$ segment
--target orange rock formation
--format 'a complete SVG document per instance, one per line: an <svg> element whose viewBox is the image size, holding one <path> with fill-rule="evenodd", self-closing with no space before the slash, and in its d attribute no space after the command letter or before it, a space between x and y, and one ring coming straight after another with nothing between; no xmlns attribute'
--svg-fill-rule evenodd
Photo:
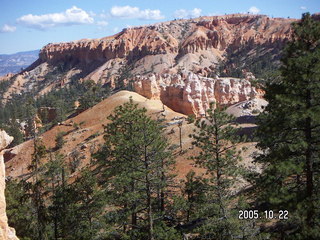
<svg viewBox="0 0 320 240"><path fill-rule="evenodd" d="M137 76L134 80L134 87L136 92L150 99L159 99L166 105L176 111L186 114L194 114L198 116L204 115L211 102L214 102L226 106L239 102L254 98L258 98L262 97L262 91L253 87L249 81L244 79L228 78L215 78L217 79L201 77L190 72L189 75L184 77L178 74L174 75L165 74L161 76L153 74L147 77L141 76Z"/></svg>
<svg viewBox="0 0 320 240"><path fill-rule="evenodd" d="M3 156L3 149L9 145L12 141L13 137L8 136L8 134L4 131L0 130L0 240L18 240L18 239L15 235L15 231L14 229L9 227L8 225L8 221L6 213L5 191L5 166Z"/></svg>
<svg viewBox="0 0 320 240"><path fill-rule="evenodd" d="M155 55L172 53L181 55L198 52L202 50L216 50L222 54L229 46L236 48L243 44L271 44L277 41L282 41L287 40L290 36L290 23L295 20L290 19L272 18L262 15L254 15L232 14L232 15L209 17L205 17L189 20L177 20L143 27L127 28L114 36L97 39L88 40L86 39L78 41L65 43L49 44L42 49L40 53L40 61L43 62L55 63L61 61L70 61L76 63L91 64L89 63L99 62L103 63L116 58L123 58L127 60L133 60L140 59L148 55Z"/></svg>
<svg viewBox="0 0 320 240"><path fill-rule="evenodd" d="M210 101L216 101L227 105L256 96L258 94L256 89L252 88L248 81L232 79L207 79L201 77L213 76L219 62L232 52L243 47L249 48L250 52L245 56L254 58L257 48L259 48L259 54L273 53L278 56L283 45L290 37L292 19L270 18L263 15L237 14L221 16L203 17L194 19L170 21L141 27L126 28L116 35L99 39L86 39L72 42L49 44L43 48L40 52L38 61L28 68L25 73L15 77L12 85L3 96L4 101L14 94L39 89L38 96L53 89L66 86L71 83L73 76L80 74L82 80L92 80L97 83L108 84L113 89L117 84L117 80L125 68L130 67L130 76L121 76L127 84L132 79L137 81L134 85L139 93L149 98L159 98L170 107L177 111L188 114L193 113L199 115L203 114ZM47 76L58 70L62 72L51 78ZM161 80L166 79L163 87ZM188 73L195 73L199 76L192 75ZM180 80L178 75L184 75ZM155 75L149 78L150 73ZM145 78L149 81L141 80Z"/></svg>

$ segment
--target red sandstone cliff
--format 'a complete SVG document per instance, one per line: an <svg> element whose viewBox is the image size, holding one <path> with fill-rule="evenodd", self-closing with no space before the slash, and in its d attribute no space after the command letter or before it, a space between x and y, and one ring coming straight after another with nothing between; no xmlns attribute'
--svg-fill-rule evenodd
<svg viewBox="0 0 320 240"><path fill-rule="evenodd" d="M290 36L290 23L295 20L290 19L272 18L261 15L248 15L234 14L225 16L211 17L205 17L189 20L179 20L142 27L128 28L113 36L99 39L87 40L82 40L73 42L53 44L46 45L40 52L40 58L41 62L55 63L61 61L72 61L75 63L80 63L89 64L93 62L99 62L103 63L116 58L123 58L127 60L133 60L140 59L148 55L171 54L169 53L184 55L188 53L194 53L203 50L215 50L221 54L231 45L235 48L247 43L254 44L262 44L267 43L271 44L277 41L282 41L287 40Z"/></svg>
<svg viewBox="0 0 320 240"><path fill-rule="evenodd" d="M229 53L241 48L250 49L245 58L253 58L257 56L256 47L261 55L272 52L278 57L283 44L290 38L292 19L271 18L261 15L250 15L234 14L222 16L208 17L186 20L178 20L141 27L128 28L113 36L97 39L88 40L88 39L65 43L48 44L40 52L39 59L22 74L14 77L12 85L3 96L3 101L7 101L14 94L38 89L38 96L55 89L70 84L73 77L84 80L90 79L114 87L121 70L130 64L133 80L138 81L135 85L138 92L147 97L158 94L162 101L177 111L187 113L203 114L209 101L215 100L224 104L229 104L252 97L254 90L248 82L240 80L231 80L229 85L243 85L239 86L236 94L227 91L230 96L218 92L224 88L218 86L229 80L209 79L205 80L200 77L214 76L219 61L228 57ZM139 78L148 76L151 74L162 76L166 74L173 80L166 83L166 87L156 93L147 92L147 88L139 87ZM192 79L202 79L201 81L193 81L189 78L183 87L176 87L174 81L177 75L187 75L195 72L198 76L193 75ZM202 90L200 96L197 92L200 85ZM250 91L242 90L250 87Z"/></svg>

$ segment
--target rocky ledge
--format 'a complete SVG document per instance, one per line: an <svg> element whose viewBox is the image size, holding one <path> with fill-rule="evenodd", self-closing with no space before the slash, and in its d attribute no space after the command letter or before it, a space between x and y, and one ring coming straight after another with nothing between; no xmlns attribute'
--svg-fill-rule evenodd
<svg viewBox="0 0 320 240"><path fill-rule="evenodd" d="M1 130L0 131L0 240L18 240L15 233L15 229L12 228L8 226L8 219L6 213L5 188L5 168L3 156L4 152L3 150L12 142L13 138L8 135L5 131Z"/></svg>
<svg viewBox="0 0 320 240"><path fill-rule="evenodd" d="M159 99L166 105L172 109L187 115L192 114L199 116L204 115L211 102L214 102L224 106L228 106L243 101L255 98L261 98L263 95L263 91L253 86L252 85L249 79L226 78L205 78L192 73L187 74L189 75L177 74L172 75L168 74L158 75L160 74L152 74L146 77L144 76L136 76L134 80L134 88L137 93L150 99Z"/></svg>

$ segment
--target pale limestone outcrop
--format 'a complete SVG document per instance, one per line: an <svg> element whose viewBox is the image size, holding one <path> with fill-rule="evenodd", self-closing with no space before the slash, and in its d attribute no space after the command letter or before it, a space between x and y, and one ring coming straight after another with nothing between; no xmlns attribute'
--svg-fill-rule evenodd
<svg viewBox="0 0 320 240"><path fill-rule="evenodd" d="M263 93L262 91L252 86L250 81L245 79L229 78L206 78L190 72L187 76L178 74L172 75L167 74L161 75L157 74L153 74L147 77L143 76L136 76L134 80L134 87L136 92L150 99L159 99L166 105L176 111L186 114L194 114L198 116L204 115L211 102L215 102L224 106L228 106L236 103L254 98L262 97Z"/></svg>
<svg viewBox="0 0 320 240"><path fill-rule="evenodd" d="M12 142L13 138L8 135L5 131L1 130L0 131L0 240L19 240L16 236L15 231L14 229L9 227L8 225L8 221L6 213L5 191L5 168L3 156L3 150Z"/></svg>

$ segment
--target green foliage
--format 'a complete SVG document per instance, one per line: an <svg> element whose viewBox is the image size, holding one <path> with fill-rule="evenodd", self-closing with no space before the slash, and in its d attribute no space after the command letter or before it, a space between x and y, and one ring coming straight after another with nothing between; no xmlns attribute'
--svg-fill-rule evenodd
<svg viewBox="0 0 320 240"><path fill-rule="evenodd" d="M97 132L91 135L87 138L86 137L86 141L89 141L96 138L97 137L101 135L99 134L101 133Z"/></svg>
<svg viewBox="0 0 320 240"><path fill-rule="evenodd" d="M133 83L131 80L131 79L133 76L131 72L133 69L134 63L130 64L124 64L118 71L118 76L116 80L116 88L117 90L121 90L126 89L132 91L133 89ZM127 80L128 81L129 81L126 87L125 85Z"/></svg>
<svg viewBox="0 0 320 240"><path fill-rule="evenodd" d="M56 239L76 240L81 239L93 239L99 235L102 228L101 222L99 218L104 210L105 195L98 186L97 179L95 175L91 172L90 167L83 168L73 184L67 184L68 172L64 165L64 157L60 154L50 154L49 161L45 164L38 164L38 171L34 171L33 182L19 181L8 181L6 190L7 202L7 213L10 219L10 225L17 229L17 236L21 239ZM38 141L35 157L45 156L41 153L43 148Z"/></svg>
<svg viewBox="0 0 320 240"><path fill-rule="evenodd" d="M47 210L45 206L45 198L47 193L45 190L45 183L43 178L41 178L40 173L42 162L47 153L46 148L43 144L42 140L37 137L34 141L34 152L32 155L32 159L31 164L27 167L33 173L32 180L33 184L30 185L30 189L28 189L29 195L33 205L36 222L36 233L34 238L38 240L48 239L48 236L46 228L48 220L48 214Z"/></svg>
<svg viewBox="0 0 320 240"><path fill-rule="evenodd" d="M175 202L176 206L175 206L182 216L181 215L181 220L188 222L195 220L200 217L201 217L198 210L200 206L202 206L206 201L207 184L208 184L207 180L202 177L196 175L196 173L191 169L186 176L186 180L181 182L183 185L181 190L182 194L182 198L176 197Z"/></svg>
<svg viewBox="0 0 320 240"><path fill-rule="evenodd" d="M97 84L92 80L87 80L89 81L85 81L84 84L85 91L81 96L79 99L80 106L79 110L83 111L93 106L99 102L100 102L103 97L109 95L109 89L105 88L102 88L102 86L98 84Z"/></svg>
<svg viewBox="0 0 320 240"><path fill-rule="evenodd" d="M287 225L291 231L290 237L286 235L286 239L318 239L320 230L318 219L320 215L318 206L319 202L319 181L320 151L319 147L320 137L320 59L320 22L313 20L310 14L304 14L302 20L293 24L293 39L286 47L282 61L281 74L274 82L267 84L265 97L269 104L260 118L260 125L258 130L259 146L262 152L256 160L265 166L263 174L255 180L259 194L258 202L269 209L288 209L291 215Z"/></svg>
<svg viewBox="0 0 320 240"><path fill-rule="evenodd" d="M18 145L24 141L24 137L22 132L21 132L19 123L14 119L13 119L6 125L1 125L0 123L0 128L6 131L10 136L14 137L14 139L10 146L11 147Z"/></svg>
<svg viewBox="0 0 320 240"><path fill-rule="evenodd" d="M17 236L23 240L32 239L36 235L35 220L33 213L34 209L31 200L26 193L27 193L29 188L30 188L30 184L25 181L19 181L10 179L6 181L6 187L5 191L7 208L6 206L6 214L7 212L9 226L15 228Z"/></svg>
<svg viewBox="0 0 320 240"><path fill-rule="evenodd" d="M56 142L55 148L57 149L61 149L65 143L65 141L63 137L66 135L66 132L60 132L56 135L55 140L55 144Z"/></svg>
<svg viewBox="0 0 320 240"><path fill-rule="evenodd" d="M13 76L12 78L6 81L0 81L0 96L4 96L3 95L7 90L13 82L15 78Z"/></svg>
<svg viewBox="0 0 320 240"><path fill-rule="evenodd" d="M216 239L234 239L237 235L242 237L239 228L242 224L238 219L236 210L230 207L231 202L234 198L234 194L231 189L237 179L243 175L244 171L239 162L241 161L240 152L236 149L239 139L236 134L237 130L233 125L234 118L219 109L219 105L215 110L212 103L210 108L207 112L205 119L198 119L195 123L196 128L195 133L190 136L194 139L193 145L200 149L199 155L192 157L197 165L206 170L205 179L195 178L194 173L190 173L187 177L184 191L187 197L189 208L189 216L196 216L205 218L204 222L196 231L200 233L203 238Z"/></svg>
<svg viewBox="0 0 320 240"><path fill-rule="evenodd" d="M76 223L77 224L73 223L75 227L72 230L73 235L71 239L92 239L97 236L99 232L102 228L102 222L100 218L101 215L104 210L105 202L105 195L103 191L99 188L97 178L92 172L89 165L81 170L80 177L78 177L73 186L77 197L74 198L76 205L76 210L75 217Z"/></svg>
<svg viewBox="0 0 320 240"><path fill-rule="evenodd" d="M170 158L170 153L167 149L168 145L161 128L158 122L153 120L146 115L146 109L140 109L130 98L130 102L124 104L116 108L114 114L107 117L112 122L105 127L105 146L98 159L104 168L105 183L108 187L107 189L108 203L115 209L107 213L106 218L108 223L113 226L114 230L121 234L139 239L155 239L155 228L162 226L159 221L163 217L168 187L171 178L169 172L173 163Z"/></svg>
<svg viewBox="0 0 320 240"><path fill-rule="evenodd" d="M218 108L213 110L213 103L207 113L205 120L198 119L195 124L197 130L190 136L195 140L192 144L201 149L199 155L192 157L199 166L203 167L207 170L206 174L212 177L211 184L220 185L218 191L223 191L228 189L234 182L234 178L240 175L240 168L236 166L241 159L240 154L236 149L239 139L236 134L237 130L232 124L234 120L232 116L227 114ZM214 171L218 171L215 174ZM223 195L226 195L222 192Z"/></svg>
<svg viewBox="0 0 320 240"><path fill-rule="evenodd" d="M74 173L77 169L81 163L81 157L79 151L75 150L74 151L70 153L71 160L70 161L69 166L71 173Z"/></svg>
<svg viewBox="0 0 320 240"><path fill-rule="evenodd" d="M187 119L186 119L189 125L190 124L195 122L195 116L193 115L188 115Z"/></svg>
<svg viewBox="0 0 320 240"><path fill-rule="evenodd" d="M177 240L181 239L181 234L174 228L170 226L168 226L166 222L162 221L157 221L155 224L154 228L155 236L154 236L156 240Z"/></svg>
<svg viewBox="0 0 320 240"><path fill-rule="evenodd" d="M26 122L27 127L27 131L33 134L35 132L34 125L34 120L38 109L42 107L51 107L56 109L57 115L55 119L50 123L47 120L45 115L41 116L44 124L44 130L48 130L52 126L65 120L70 114L74 113L74 102L79 99L79 100L82 105L80 109L84 110L91 107L105 97L111 93L107 87L103 87L98 84L92 84L92 81L88 81L83 83L74 82L73 84L67 87L54 90L35 99L32 93L23 93L20 95L13 95L11 100L4 105L0 107L0 126L16 136L16 139L13 145L21 143L21 136L19 132L20 127L17 123Z"/></svg>
<svg viewBox="0 0 320 240"><path fill-rule="evenodd" d="M282 49L285 43L279 41L278 43L274 43L271 48L269 43L265 44L255 44L257 45L249 44L243 45L236 48L232 46L229 47L226 52L225 60L220 62L218 68L219 75L223 77L231 77L244 78L243 70L251 72L257 77L262 78L264 77L266 73L276 71L274 70L278 69L281 56ZM252 49L255 51L252 54Z"/></svg>
<svg viewBox="0 0 320 240"><path fill-rule="evenodd" d="M48 212L48 220L47 224L49 228L48 229L49 239L59 239L59 237L66 237L70 231L67 226L73 220L74 222L73 215L74 205L70 192L71 186L68 186L66 181L67 177L67 172L64 166L64 159L63 155L59 154L50 155L50 161L44 165L43 172L42 170L41 177L44 179L48 194L48 198L46 202L46 208ZM74 194L73 197L77 194Z"/></svg>

